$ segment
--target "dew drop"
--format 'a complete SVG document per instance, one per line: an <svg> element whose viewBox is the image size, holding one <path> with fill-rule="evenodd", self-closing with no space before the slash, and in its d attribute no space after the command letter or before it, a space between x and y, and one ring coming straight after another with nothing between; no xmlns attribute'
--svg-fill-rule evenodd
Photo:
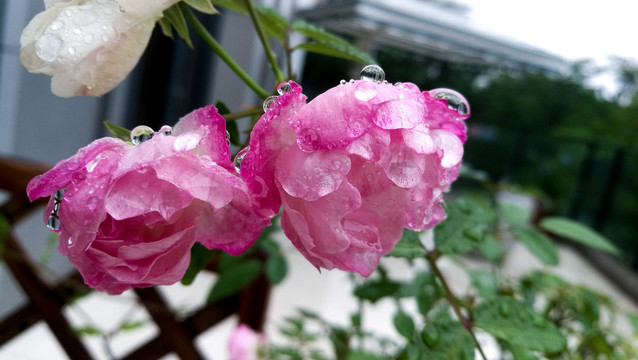
<svg viewBox="0 0 638 360"><path fill-rule="evenodd" d="M380 66L376 65L366 65L362 70L360 74L360 80L380 82L385 80L385 72Z"/></svg>
<svg viewBox="0 0 638 360"><path fill-rule="evenodd" d="M277 100L277 96L271 96L267 98L266 98L263 103L263 110L266 111L268 110L273 103Z"/></svg>
<svg viewBox="0 0 638 360"><path fill-rule="evenodd" d="M69 237L67 241L68 246L69 245L73 245L73 242L72 237Z"/></svg>
<svg viewBox="0 0 638 360"><path fill-rule="evenodd" d="M347 83L346 80L342 79L341 81L340 79L340 85L342 85L342 86L346 84Z"/></svg>
<svg viewBox="0 0 638 360"><path fill-rule="evenodd" d="M277 91L279 95L283 95L285 92L289 92L292 89L290 84L288 83L284 83L282 84L281 84L277 90Z"/></svg>
<svg viewBox="0 0 638 360"><path fill-rule="evenodd" d="M94 39L94 35L90 34L85 34L83 37L83 41L87 44L88 44L92 43Z"/></svg>
<svg viewBox="0 0 638 360"><path fill-rule="evenodd" d="M447 101L448 107L449 109L457 111L457 112L461 117L465 118L469 117L470 113L470 109L469 104L465 98L459 93L453 90L449 89L442 88L440 89L434 89L429 91L429 94L433 97L437 99L443 99Z"/></svg>
<svg viewBox="0 0 638 360"><path fill-rule="evenodd" d="M59 231L61 226L60 220L58 216L56 214L52 213L49 217L46 225L49 230L54 231Z"/></svg>
<svg viewBox="0 0 638 360"><path fill-rule="evenodd" d="M79 28L77 27L73 29L73 33L77 35L82 34L82 30Z"/></svg>
<svg viewBox="0 0 638 360"><path fill-rule="evenodd" d="M65 24L61 21L57 20L52 22L50 28L55 31L61 29L64 25Z"/></svg>
<svg viewBox="0 0 638 360"><path fill-rule="evenodd" d="M57 202L61 201L66 191L66 189L62 189L64 188L57 190L54 194L54 200L59 201Z"/></svg>
<svg viewBox="0 0 638 360"><path fill-rule="evenodd" d="M76 49L72 46L71 45L68 49L69 54L74 55L76 53Z"/></svg>
<svg viewBox="0 0 638 360"><path fill-rule="evenodd" d="M36 41L35 47L37 56L42 60L46 62L50 62L55 60L57 58L64 43L62 39L58 36L53 34L45 34Z"/></svg>
<svg viewBox="0 0 638 360"><path fill-rule="evenodd" d="M159 133L165 136L169 136L172 135L172 127L167 125L165 125L160 128Z"/></svg>
<svg viewBox="0 0 638 360"><path fill-rule="evenodd" d="M131 142L135 145L139 145L144 142L150 140L154 135L153 129L149 127L144 125L142 125L135 127L131 132Z"/></svg>
<svg viewBox="0 0 638 360"><path fill-rule="evenodd" d="M234 159L234 164L235 170L239 173L240 173L241 163L243 160L247 155L251 148L247 147L237 153Z"/></svg>
<svg viewBox="0 0 638 360"><path fill-rule="evenodd" d="M225 131L225 137L226 143L229 147L231 144L231 139L230 141L231 136L228 130Z"/></svg>

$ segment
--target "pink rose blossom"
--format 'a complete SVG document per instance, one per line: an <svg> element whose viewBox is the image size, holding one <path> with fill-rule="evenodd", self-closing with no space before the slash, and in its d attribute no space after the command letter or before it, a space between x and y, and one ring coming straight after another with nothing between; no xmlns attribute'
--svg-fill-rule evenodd
<svg viewBox="0 0 638 360"><path fill-rule="evenodd" d="M230 354L230 360L259 360L259 348L265 345L265 335L256 332L246 325L240 324L233 332L230 337L228 345Z"/></svg>
<svg viewBox="0 0 638 360"><path fill-rule="evenodd" d="M44 220L59 233L59 249L81 273L89 286L116 295L133 287L171 284L181 279L190 261L190 249L196 241L210 249L215 248L224 250L233 255L241 254L254 243L263 228L270 221L257 215L253 209L254 203L245 183L237 174L230 160L229 150L225 137L225 122L212 105L197 110L182 118L172 130L166 126L155 134L148 128L147 140L136 146L115 138L102 138L81 149L71 158L61 161L50 171L31 180L27 188L28 195L31 200L53 194L45 213ZM63 195L55 192L60 189L66 190Z"/></svg>
<svg viewBox="0 0 638 360"><path fill-rule="evenodd" d="M363 80L346 82L325 92L307 104L300 86L293 82L280 84L280 97L270 105L251 133L250 149L241 164L241 175L245 178L260 204L275 214L283 204L282 228L297 249L317 268L337 268L367 276L377 267L380 257L390 252L400 238L404 227L417 231L431 228L446 217L441 207L442 194L457 177L466 138L466 127L462 120L468 117L469 107L460 94L445 88L422 93L413 83L393 84ZM458 112L453 106L462 106Z"/></svg>

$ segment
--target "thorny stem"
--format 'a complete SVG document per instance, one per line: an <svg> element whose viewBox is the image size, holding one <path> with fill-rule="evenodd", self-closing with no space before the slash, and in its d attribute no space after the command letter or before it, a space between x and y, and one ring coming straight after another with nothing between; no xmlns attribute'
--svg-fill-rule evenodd
<svg viewBox="0 0 638 360"><path fill-rule="evenodd" d="M469 332L474 342L476 348L479 352L484 360L488 360L487 359L472 329L472 325L468 318L463 315L460 307L445 278L436 263L436 259L438 255L438 251L434 250L432 251L428 251L425 257L435 275L439 280L452 306L454 311L463 327Z"/></svg>
<svg viewBox="0 0 638 360"><path fill-rule="evenodd" d="M267 57L276 78L279 83L287 81L284 75L279 68L276 60L275 55L271 48L260 21L258 17L254 6L251 0L245 0L246 7L262 44Z"/></svg>
<svg viewBox="0 0 638 360"><path fill-rule="evenodd" d="M221 116L227 121L233 121L241 118L250 116L255 115L260 115L263 113L263 109L260 107L253 107L251 108L243 111L235 112L223 115Z"/></svg>
<svg viewBox="0 0 638 360"><path fill-rule="evenodd" d="M205 27L194 15L188 6L183 3L179 3L182 10L187 21L192 25L194 29L201 37L213 50L240 78L245 83L259 96L264 99L271 95L271 94L254 81L235 61L222 47L208 31Z"/></svg>

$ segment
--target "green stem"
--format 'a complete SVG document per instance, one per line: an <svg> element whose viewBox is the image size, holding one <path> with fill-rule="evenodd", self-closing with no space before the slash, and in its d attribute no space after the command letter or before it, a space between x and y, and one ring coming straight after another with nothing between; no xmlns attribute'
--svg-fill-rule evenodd
<svg viewBox="0 0 638 360"><path fill-rule="evenodd" d="M285 82L286 80L284 75L278 67L275 55L271 48L262 26L254 6L251 0L245 0L246 7L253 22L256 31L259 37L262 44L268 60L271 66L275 76L278 82Z"/></svg>
<svg viewBox="0 0 638 360"><path fill-rule="evenodd" d="M463 327L468 331L472 338L476 347L484 360L488 360L487 359L472 329L472 324L462 312L460 307L445 278L436 263L436 259L438 256L438 252L435 250L428 252L425 257L435 275L439 280L443 288L454 311Z"/></svg>
<svg viewBox="0 0 638 360"><path fill-rule="evenodd" d="M233 121L242 118L254 115L259 115L263 114L263 109L260 107L254 107L243 111L235 112L223 115L221 116L227 121Z"/></svg>
<svg viewBox="0 0 638 360"><path fill-rule="evenodd" d="M271 94L254 81L235 61L222 47L213 37L199 20L195 17L190 8L183 3L179 3L181 8L187 21L192 25L194 29L201 37L230 68L233 71L259 96L264 99L271 95Z"/></svg>

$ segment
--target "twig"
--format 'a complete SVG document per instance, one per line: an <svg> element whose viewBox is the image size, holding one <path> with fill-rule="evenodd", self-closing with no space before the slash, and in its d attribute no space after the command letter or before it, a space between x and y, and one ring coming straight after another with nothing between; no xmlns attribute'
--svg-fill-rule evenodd
<svg viewBox="0 0 638 360"><path fill-rule="evenodd" d="M245 0L246 7L262 44L268 60L271 66L275 76L278 82L283 82L287 80L284 75L279 68L276 59L275 55L271 48L262 26L257 14L256 10L251 0Z"/></svg>

